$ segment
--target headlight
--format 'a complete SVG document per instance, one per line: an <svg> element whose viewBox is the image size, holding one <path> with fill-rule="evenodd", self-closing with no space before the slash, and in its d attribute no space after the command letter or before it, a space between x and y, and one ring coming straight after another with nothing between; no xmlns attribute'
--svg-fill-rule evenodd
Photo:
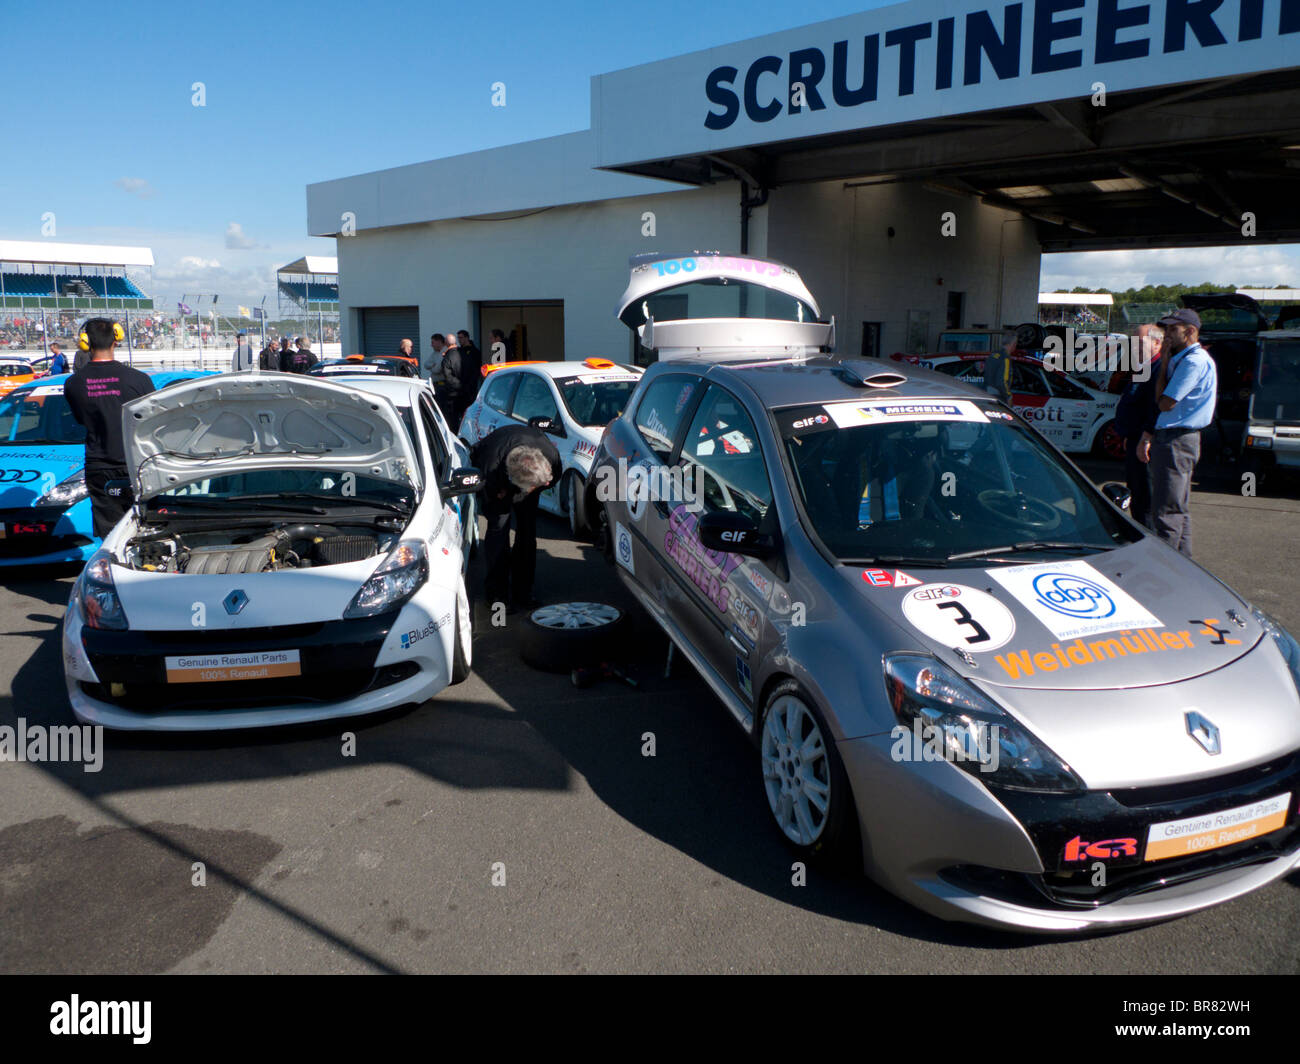
<svg viewBox="0 0 1300 1064"><path fill-rule="evenodd" d="M1261 626L1271 635L1286 661L1293 680L1300 690L1300 643L1278 622L1259 608L1252 605L1249 610Z"/></svg>
<svg viewBox="0 0 1300 1064"><path fill-rule="evenodd" d="M79 579L78 597L82 619L88 627L113 630L123 630L128 628L128 621L116 591L111 569L111 558L106 554L99 554L90 560Z"/></svg>
<svg viewBox="0 0 1300 1064"><path fill-rule="evenodd" d="M429 571L425 544L421 541L402 541L392 550L387 558L362 587L342 615L347 619L374 616L399 606L412 596L427 580Z"/></svg>
<svg viewBox="0 0 1300 1064"><path fill-rule="evenodd" d="M1071 794L1085 789L1083 783L1061 759L1000 708L939 661L925 654L899 653L886 656L884 670L888 698L897 718L908 732L942 751L942 757L988 784L1010 789ZM927 756L925 760L938 760L938 756Z"/></svg>
<svg viewBox="0 0 1300 1064"><path fill-rule="evenodd" d="M43 495L37 499L35 505L39 506L50 505L68 507L83 500L88 497L88 491L85 480L85 471L81 470L56 485Z"/></svg>

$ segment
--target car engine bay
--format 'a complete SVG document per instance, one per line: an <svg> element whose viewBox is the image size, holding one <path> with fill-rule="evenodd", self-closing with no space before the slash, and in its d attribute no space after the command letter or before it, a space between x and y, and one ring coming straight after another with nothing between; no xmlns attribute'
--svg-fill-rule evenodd
<svg viewBox="0 0 1300 1064"><path fill-rule="evenodd" d="M150 572L194 574L240 574L312 568L360 561L389 551L399 538L399 533L378 529L372 524L341 524L258 522L244 529L198 527L182 531L165 528L141 532L126 542L124 563L130 568Z"/></svg>

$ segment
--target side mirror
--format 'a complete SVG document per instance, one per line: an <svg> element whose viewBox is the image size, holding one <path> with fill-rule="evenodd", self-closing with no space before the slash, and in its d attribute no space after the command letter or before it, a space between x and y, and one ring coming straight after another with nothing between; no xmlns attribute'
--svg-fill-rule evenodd
<svg viewBox="0 0 1300 1064"><path fill-rule="evenodd" d="M479 469L468 467L454 469L439 488L440 494L444 499L478 492L485 482Z"/></svg>
<svg viewBox="0 0 1300 1064"><path fill-rule="evenodd" d="M1116 507L1127 512L1131 505L1131 493L1126 485L1118 482L1108 482L1102 486L1103 493Z"/></svg>
<svg viewBox="0 0 1300 1064"><path fill-rule="evenodd" d="M728 511L712 511L702 515L698 524L698 532L701 542L706 549L761 558L771 554L773 550L771 538L760 534L758 527L752 519L742 514Z"/></svg>
<svg viewBox="0 0 1300 1064"><path fill-rule="evenodd" d="M529 419L528 424L541 431L559 438L565 438L567 434L562 423L559 419L541 415Z"/></svg>

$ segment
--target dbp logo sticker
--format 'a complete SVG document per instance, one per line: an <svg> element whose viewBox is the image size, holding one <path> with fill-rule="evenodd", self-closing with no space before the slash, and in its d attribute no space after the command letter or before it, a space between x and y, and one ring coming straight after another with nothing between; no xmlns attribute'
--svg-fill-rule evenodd
<svg viewBox="0 0 1300 1064"><path fill-rule="evenodd" d="M1032 586L1039 600L1044 606L1068 617L1090 620L1100 620L1112 616L1116 609L1115 602L1105 588L1095 582L1078 575L1048 571L1034 578Z"/></svg>
<svg viewBox="0 0 1300 1064"><path fill-rule="evenodd" d="M626 569L630 573L635 575L632 537L628 529L620 523L616 523L615 555L619 565Z"/></svg>

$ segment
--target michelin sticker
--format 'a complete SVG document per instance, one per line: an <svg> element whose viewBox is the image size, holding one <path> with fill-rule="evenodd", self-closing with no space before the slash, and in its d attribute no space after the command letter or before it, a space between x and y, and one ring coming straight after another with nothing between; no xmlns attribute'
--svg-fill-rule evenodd
<svg viewBox="0 0 1300 1064"><path fill-rule="evenodd" d="M890 401L878 400L869 402L828 404L824 408L839 428L851 428L863 425L924 421L961 421L986 423L987 419L982 411L972 402L965 400L924 400Z"/></svg>
<svg viewBox="0 0 1300 1064"><path fill-rule="evenodd" d="M976 653L997 649L1006 644L1015 633L1015 620L1008 608L988 593L965 585L933 583L917 587L904 596L902 603L905 619L927 637L944 646Z"/></svg>
<svg viewBox="0 0 1300 1064"><path fill-rule="evenodd" d="M632 537L628 529L622 523L616 523L615 544L615 555L619 565L626 569L630 574L635 575Z"/></svg>
<svg viewBox="0 0 1300 1064"><path fill-rule="evenodd" d="M1004 587L1060 640L1124 629L1161 628L1163 623L1138 602L1085 561L1077 560L1053 563L1041 563L987 571L990 576Z"/></svg>

